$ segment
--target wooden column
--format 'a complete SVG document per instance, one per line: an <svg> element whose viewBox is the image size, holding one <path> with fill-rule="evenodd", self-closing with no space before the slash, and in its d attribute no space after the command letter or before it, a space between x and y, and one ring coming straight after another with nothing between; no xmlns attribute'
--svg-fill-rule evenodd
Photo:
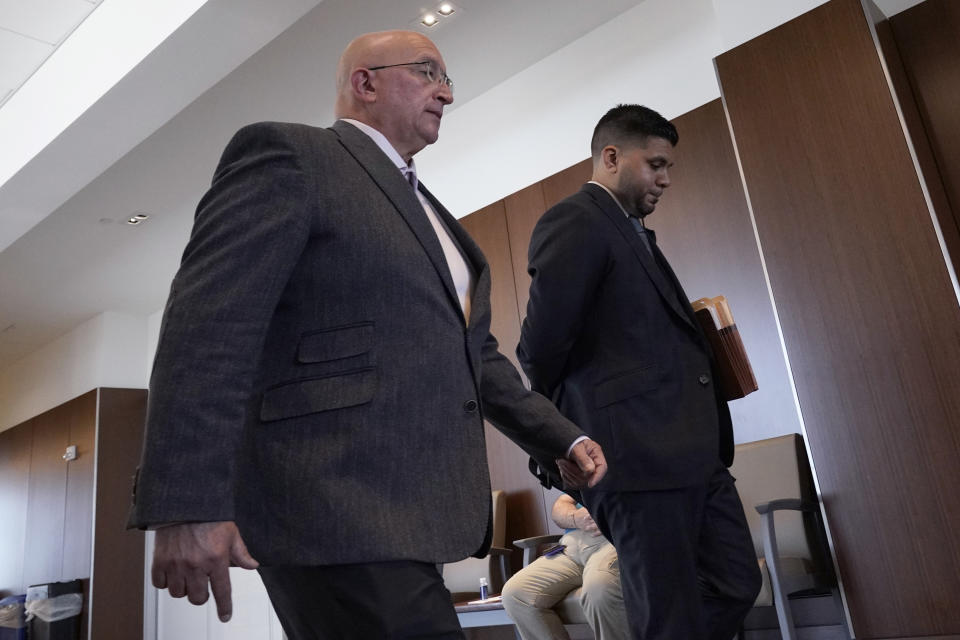
<svg viewBox="0 0 960 640"><path fill-rule="evenodd" d="M126 523L131 503L132 480L140 458L146 414L147 392L141 389L100 388L99 393L99 410L97 448L96 519L94 535L92 600L90 610L92 621L90 638L140 638L143 630L143 601L144 531L126 531Z"/></svg>
<svg viewBox="0 0 960 640"><path fill-rule="evenodd" d="M877 25L880 35L890 32L890 46L884 49L895 49L897 70L903 74L903 82L896 89L911 102L905 111L916 112L915 120L907 119L928 184L935 180L941 184L933 184L932 194L939 221L949 248L955 271L960 271L960 118L957 114L960 110L960 4L952 0L927 0L912 8L895 15L888 21L889 25Z"/></svg>
<svg viewBox="0 0 960 640"><path fill-rule="evenodd" d="M859 0L834 0L716 58L717 70L781 324L809 444L829 520L855 635L859 638L903 638L960 633L960 539L960 517L960 304L883 67L869 19Z"/></svg>

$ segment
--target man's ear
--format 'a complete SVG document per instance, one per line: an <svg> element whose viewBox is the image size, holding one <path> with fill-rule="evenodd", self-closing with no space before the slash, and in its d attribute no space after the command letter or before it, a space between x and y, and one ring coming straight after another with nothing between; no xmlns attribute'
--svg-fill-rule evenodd
<svg viewBox="0 0 960 640"><path fill-rule="evenodd" d="M608 145L602 149L600 155L601 165L607 173L617 173L620 157L619 148L613 145Z"/></svg>
<svg viewBox="0 0 960 640"><path fill-rule="evenodd" d="M351 73L350 82L352 90L357 99L364 103L374 102L376 99L376 90L373 85L371 72L368 69L358 68Z"/></svg>

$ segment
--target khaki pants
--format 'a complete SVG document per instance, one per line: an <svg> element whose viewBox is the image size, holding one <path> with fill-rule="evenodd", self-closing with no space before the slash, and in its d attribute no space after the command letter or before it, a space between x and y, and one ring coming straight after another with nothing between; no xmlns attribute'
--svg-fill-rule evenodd
<svg viewBox="0 0 960 640"><path fill-rule="evenodd" d="M551 557L541 557L512 577L503 588L503 606L515 623L523 640L565 640L569 638L559 618L551 608L573 590L581 586L580 602L588 622L599 640L628 640L629 636L619 577L619 566L615 548L603 536L595 536L581 530L575 530L563 536L561 543L567 546L564 552Z"/></svg>

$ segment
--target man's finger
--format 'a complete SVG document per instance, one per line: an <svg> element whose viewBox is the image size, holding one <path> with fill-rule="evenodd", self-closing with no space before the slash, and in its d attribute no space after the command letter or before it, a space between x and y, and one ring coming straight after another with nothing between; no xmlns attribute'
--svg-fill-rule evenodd
<svg viewBox="0 0 960 640"><path fill-rule="evenodd" d="M171 596L175 598L183 598L187 593L187 589L184 581L179 575L174 575L172 576L168 576L167 581L167 589Z"/></svg>
<svg viewBox="0 0 960 640"><path fill-rule="evenodd" d="M599 444L591 440L587 440L581 443L585 445L585 454L591 459L594 464L593 472L587 483L587 487L594 487L605 475L607 471L607 464L602 449Z"/></svg>
<svg viewBox="0 0 960 640"><path fill-rule="evenodd" d="M232 589L229 574L229 569L225 566L219 566L210 575L210 585L216 605L218 616L221 622L228 622L232 616Z"/></svg>
<svg viewBox="0 0 960 640"><path fill-rule="evenodd" d="M238 534L234 539L230 551L230 560L232 565L245 569L252 570L258 568L259 564L249 553L246 546L241 537Z"/></svg>
<svg viewBox="0 0 960 640"><path fill-rule="evenodd" d="M186 579L186 588L188 601L192 604L199 605L204 604L209 598L207 574L199 569L194 569L187 574Z"/></svg>
<svg viewBox="0 0 960 640"><path fill-rule="evenodd" d="M156 562L152 563L151 571L152 583L154 587L161 590L167 588L167 578L166 573L163 569L159 568Z"/></svg>
<svg viewBox="0 0 960 640"><path fill-rule="evenodd" d="M585 483L586 479L583 473L576 464L565 459L557 459L556 464L558 465L565 488L581 488Z"/></svg>
<svg viewBox="0 0 960 640"><path fill-rule="evenodd" d="M594 462L587 452L586 445L587 441L582 441L575 446L571 451L571 458L581 470L588 474L593 473L595 466Z"/></svg>

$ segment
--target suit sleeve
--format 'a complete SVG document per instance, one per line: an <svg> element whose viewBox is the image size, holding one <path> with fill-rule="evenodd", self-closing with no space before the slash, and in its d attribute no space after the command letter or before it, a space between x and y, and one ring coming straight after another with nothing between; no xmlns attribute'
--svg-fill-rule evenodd
<svg viewBox="0 0 960 640"><path fill-rule="evenodd" d="M260 124L239 130L224 152L210 188L198 206L194 227L166 305L151 379L144 453L135 488L131 526L141 527L170 521L216 521L233 519L235 471L251 389L267 330L276 306L309 236L311 217L305 209L312 183L305 176L292 143L280 126Z"/></svg>
<svg viewBox="0 0 960 640"><path fill-rule="evenodd" d="M517 351L518 358L534 389L548 397L553 397L568 365L569 354L579 337L586 316L608 268L607 250L599 237L595 216L589 211L571 202L563 202L547 212L536 225L530 242L528 272L532 279L527 310Z"/></svg>
<svg viewBox="0 0 960 640"><path fill-rule="evenodd" d="M564 457L570 445L579 437L585 434L575 425L563 416L549 400L540 394L526 389L515 366L498 350L498 344L494 336L488 333L482 352L481 397L483 401L484 415L503 433L543 465L555 469L554 459Z"/></svg>

